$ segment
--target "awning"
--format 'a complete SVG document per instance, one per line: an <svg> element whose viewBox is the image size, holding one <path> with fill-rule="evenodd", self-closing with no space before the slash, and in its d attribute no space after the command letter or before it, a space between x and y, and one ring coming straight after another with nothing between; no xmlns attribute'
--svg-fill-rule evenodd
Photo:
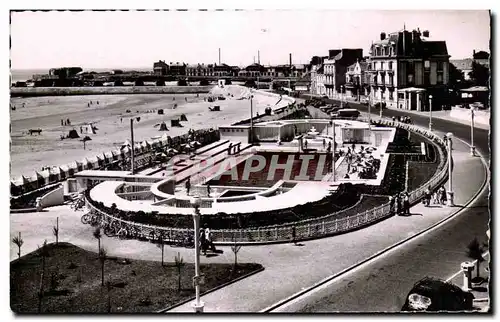
<svg viewBox="0 0 500 322"><path fill-rule="evenodd" d="M475 86L465 89L460 90L463 92L487 92L490 90L485 86Z"/></svg>
<svg viewBox="0 0 500 322"><path fill-rule="evenodd" d="M398 92L411 92L409 93L413 92L417 93L418 92L424 92L427 90L420 88L413 87L409 87L407 88L399 89Z"/></svg>

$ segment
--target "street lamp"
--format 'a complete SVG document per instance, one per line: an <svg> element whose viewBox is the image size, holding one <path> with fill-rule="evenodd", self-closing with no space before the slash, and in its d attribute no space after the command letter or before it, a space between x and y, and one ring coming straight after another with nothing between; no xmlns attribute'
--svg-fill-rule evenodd
<svg viewBox="0 0 500 322"><path fill-rule="evenodd" d="M433 96L431 95L429 95L429 108L430 112L429 117L429 131L432 131L432 100Z"/></svg>
<svg viewBox="0 0 500 322"><path fill-rule="evenodd" d="M199 210L201 199L197 196L193 196L190 200L191 205L193 208L194 233L195 253L195 272L194 281L196 296L195 302L191 303L195 313L203 313L204 306L204 302L200 301L200 286L201 282L200 269L200 257L199 240L200 218L201 214Z"/></svg>
<svg viewBox="0 0 500 322"><path fill-rule="evenodd" d="M448 196L447 200L450 207L454 205L453 196L454 198L454 193L452 190L453 187L452 182L452 173L453 167L452 162L453 164L452 153L452 139L453 135L450 131L446 134L448 149L448 171L449 181L448 190L447 192Z"/></svg>
<svg viewBox="0 0 500 322"><path fill-rule="evenodd" d="M335 149L336 143L335 137L336 135L335 122L332 122L333 139L332 146L332 164L333 180L335 183L336 179L336 175L335 158Z"/></svg>
<svg viewBox="0 0 500 322"><path fill-rule="evenodd" d="M474 119L475 109L474 107L470 105L471 119L471 139L470 152L471 156L475 156L474 136ZM471 93L469 97L472 96Z"/></svg>

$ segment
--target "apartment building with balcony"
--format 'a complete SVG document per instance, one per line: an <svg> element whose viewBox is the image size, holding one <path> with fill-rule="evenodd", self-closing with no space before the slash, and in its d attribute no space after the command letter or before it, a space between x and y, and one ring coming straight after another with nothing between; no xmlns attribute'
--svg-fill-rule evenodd
<svg viewBox="0 0 500 322"><path fill-rule="evenodd" d="M345 92L346 78L348 67L358 61L363 59L363 49L334 49L329 51L329 57L323 61L325 79L326 95L330 98L341 98L341 94Z"/></svg>
<svg viewBox="0 0 500 322"><path fill-rule="evenodd" d="M403 109L422 111L429 110L429 96L432 95L432 109L440 109L448 104L449 58L445 41L434 41L429 38L429 31L420 32L420 30L409 31L405 29L401 31L387 34L383 31L380 35L380 39L373 43L370 50L370 60L368 71L370 75L370 94L373 102L385 102L388 107L395 107Z"/></svg>
<svg viewBox="0 0 500 322"><path fill-rule="evenodd" d="M353 65L348 66L346 74L345 93L346 97L353 99L360 100L361 96L368 96L370 92L369 78L367 72L369 61L368 63L366 57L361 60L357 60Z"/></svg>

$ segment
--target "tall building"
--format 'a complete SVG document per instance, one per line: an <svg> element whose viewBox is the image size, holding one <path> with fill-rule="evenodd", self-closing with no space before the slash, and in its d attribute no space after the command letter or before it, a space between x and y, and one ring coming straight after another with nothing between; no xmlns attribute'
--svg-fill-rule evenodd
<svg viewBox="0 0 500 322"><path fill-rule="evenodd" d="M346 74L345 95L349 98L353 98L359 100L361 96L365 96L369 95L369 79L367 71L368 63L364 57L362 60L358 60L352 65L348 66Z"/></svg>
<svg viewBox="0 0 500 322"><path fill-rule="evenodd" d="M168 71L168 64L165 63L165 61L159 60L159 61L154 63L153 70L154 74L156 75L163 76L167 75Z"/></svg>
<svg viewBox="0 0 500 322"><path fill-rule="evenodd" d="M341 98L341 93L345 92L346 79L346 75L348 67L357 61L363 58L363 49L336 49L329 51L329 57L323 61L325 78L326 95L330 98Z"/></svg>
<svg viewBox="0 0 500 322"><path fill-rule="evenodd" d="M432 109L440 109L447 104L448 96L449 66L449 57L445 41L434 41L429 38L429 31L415 30L411 31L404 30L388 34L381 32L380 39L373 43L370 52L370 62L369 69L370 75L371 97L373 102L385 102L388 107L394 107L411 110L429 110L429 96L432 95Z"/></svg>

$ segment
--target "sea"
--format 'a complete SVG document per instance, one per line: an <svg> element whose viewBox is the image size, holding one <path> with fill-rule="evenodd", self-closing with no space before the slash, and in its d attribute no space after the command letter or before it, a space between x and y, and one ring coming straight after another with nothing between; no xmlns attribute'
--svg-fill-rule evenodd
<svg viewBox="0 0 500 322"><path fill-rule="evenodd" d="M26 81L32 79L33 75L45 74L49 74L49 69L11 69L10 73L11 75L11 82L14 83L18 81ZM143 67L133 68L127 67L125 68L94 68L96 69L88 68L84 68L84 71L94 71L99 73L102 72L108 72L114 69L119 69L125 71L152 71L152 67Z"/></svg>

